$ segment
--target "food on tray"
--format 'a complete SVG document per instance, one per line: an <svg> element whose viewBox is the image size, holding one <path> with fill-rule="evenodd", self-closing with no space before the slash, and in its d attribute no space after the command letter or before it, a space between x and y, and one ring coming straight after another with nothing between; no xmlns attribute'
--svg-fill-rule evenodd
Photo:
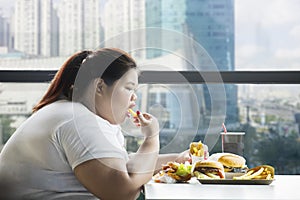
<svg viewBox="0 0 300 200"><path fill-rule="evenodd" d="M203 160L205 161L199 161L193 164L192 170L193 176L197 177L199 179L224 179L225 177L223 165L219 162L215 161Z"/></svg>
<svg viewBox="0 0 300 200"><path fill-rule="evenodd" d="M208 149L207 146L200 141L198 142L192 142L190 145L190 154L194 156L202 157L206 157L208 153Z"/></svg>
<svg viewBox="0 0 300 200"><path fill-rule="evenodd" d="M233 177L234 180L244 180L257 179L261 179L270 180L274 179L274 175L275 171L273 167L268 165L263 165L259 166L249 169L246 174L237 177Z"/></svg>
<svg viewBox="0 0 300 200"><path fill-rule="evenodd" d="M166 183L186 182L190 180L192 176L191 173L192 164L191 166L187 161L185 164L181 163L173 162L168 162L168 163L162 166L162 170L160 170L157 174L153 176L153 179L155 182Z"/></svg>
<svg viewBox="0 0 300 200"><path fill-rule="evenodd" d="M245 158L244 158L241 156L231 153L214 153L216 154L212 154L209 158L209 160L212 160L220 162L223 165L225 173L226 172L240 173L244 173L246 172L248 168L247 167Z"/></svg>
<svg viewBox="0 0 300 200"><path fill-rule="evenodd" d="M135 112L131 109L128 110L133 117L137 117L137 113Z"/></svg>

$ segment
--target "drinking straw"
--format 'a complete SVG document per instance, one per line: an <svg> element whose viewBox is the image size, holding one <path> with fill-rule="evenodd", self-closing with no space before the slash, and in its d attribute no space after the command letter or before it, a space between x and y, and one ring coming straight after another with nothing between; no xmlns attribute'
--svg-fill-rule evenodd
<svg viewBox="0 0 300 200"><path fill-rule="evenodd" d="M222 123L222 128L223 126L224 133L227 133L227 130L224 123Z"/></svg>
<svg viewBox="0 0 300 200"><path fill-rule="evenodd" d="M224 123L222 123L222 127L224 132L224 134L222 134L222 151L224 154L224 136L227 132L227 130Z"/></svg>

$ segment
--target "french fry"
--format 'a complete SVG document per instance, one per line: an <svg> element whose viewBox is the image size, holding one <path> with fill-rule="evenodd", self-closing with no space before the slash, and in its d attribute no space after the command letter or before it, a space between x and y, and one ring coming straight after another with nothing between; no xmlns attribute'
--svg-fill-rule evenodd
<svg viewBox="0 0 300 200"><path fill-rule="evenodd" d="M268 174L266 178L264 179L269 180L271 179L271 174Z"/></svg>
<svg viewBox="0 0 300 200"><path fill-rule="evenodd" d="M204 153L203 149L200 149L199 151L198 149L197 156L203 156L204 154Z"/></svg>
<svg viewBox="0 0 300 200"><path fill-rule="evenodd" d="M267 176L269 175L260 174L262 175L255 176L254 179L267 179Z"/></svg>
<svg viewBox="0 0 300 200"><path fill-rule="evenodd" d="M249 170L247 173L241 176L237 177L233 177L233 179L239 180L249 176L254 172L253 170Z"/></svg>
<svg viewBox="0 0 300 200"><path fill-rule="evenodd" d="M215 175L212 173L206 173L208 177L215 179L220 179L220 177L216 175Z"/></svg>
<svg viewBox="0 0 300 200"><path fill-rule="evenodd" d="M249 176L246 178L250 179L254 178L259 175L264 171L264 168L260 168L260 169Z"/></svg>
<svg viewBox="0 0 300 200"><path fill-rule="evenodd" d="M193 156L194 154L198 154L198 149L195 147L192 148L194 153L193 152Z"/></svg>
<svg viewBox="0 0 300 200"><path fill-rule="evenodd" d="M135 112L131 109L127 110L130 112L133 117L137 117L137 113Z"/></svg>

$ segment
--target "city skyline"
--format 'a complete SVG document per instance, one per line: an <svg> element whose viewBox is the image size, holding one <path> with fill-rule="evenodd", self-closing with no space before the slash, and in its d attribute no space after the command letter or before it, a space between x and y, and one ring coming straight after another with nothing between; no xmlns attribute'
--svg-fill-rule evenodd
<svg viewBox="0 0 300 200"><path fill-rule="evenodd" d="M300 7L299 1L295 0L267 0L263 1L255 0L244 0L242 1L235 1L235 44L236 54L235 56L236 70L265 70L269 69L276 70L295 70L299 69L300 56L300 48L298 47L300 43L300 25L298 20L300 17L299 11ZM0 7L4 16L7 16L14 4L14 0L0 0ZM54 0L55 4L61 1L59 0ZM256 12L252 12L254 8Z"/></svg>
<svg viewBox="0 0 300 200"><path fill-rule="evenodd" d="M296 0L272 0L272 5L270 0L263 1L258 3L258 0L245 0L243 1L235 1L235 70L295 70L299 69L299 58L300 53L297 53L300 40L300 27L297 16L299 16L297 9L300 5ZM33 58L22 63L22 60L16 60L13 67L11 61L6 64L2 64L5 62L0 60L2 69L14 68L16 66L22 66L36 68L31 64L38 63L38 66L49 66L47 62L51 63L51 69L58 68L63 61L65 57L60 57L47 60L48 59L41 59L41 62L35 62ZM0 7L5 6L3 10L8 11L14 6L14 1L0 0ZM145 26L145 25L134 24L135 25L122 31L124 31ZM251 8L256 8L257 4L261 6L256 11L254 16ZM166 67L168 62L162 60L162 59L159 62ZM283 33L290 34L290 37L279 35ZM60 0L53 0L56 4L62 1ZM296 93L294 88L290 94ZM251 18L244 16L253 15ZM117 4L116 1L108 1ZM101 0L101 2L107 2L105 0ZM259 19L263 16L264 20ZM278 37L285 38L280 40ZM275 32L271 34L270 30ZM278 42L281 45L276 46ZM277 12L277 16L273 14ZM290 43L291 47L287 47ZM256 88L255 84L252 88ZM105 7L102 4L102 9ZM287 29L280 29L283 27ZM265 35L269 33L271 35Z"/></svg>
<svg viewBox="0 0 300 200"><path fill-rule="evenodd" d="M236 69L239 70L238 65L234 65L234 58L239 55L239 49L235 52L234 48L230 47L233 43L228 42L227 52L229 56L226 56L226 52L222 50L220 54L215 53L214 47L214 42L209 42L214 40L214 37L201 36L208 31L219 33L227 32L229 34L225 37L232 41L240 36L230 28L238 26L237 24L229 25L233 22L228 22L221 17L215 16L215 22L208 23L209 17L203 16L203 20L196 23L203 25L201 32L197 31L197 26L193 27L193 23L197 20L197 16L194 17L195 13L200 13L205 13L205 9L210 13L218 12L224 15L224 9L227 5L230 13L235 10L228 5L214 4L219 7L216 9L211 9L209 3L206 4L207 8L203 7L203 10L199 9L195 12L192 8L195 8L199 5L193 5L189 8L184 0L176 1L179 5L173 6L174 2L170 1L164 1L163 5L160 1L151 1L150 8L148 3L148 7L149 11L143 10L143 5L148 1L139 1L133 0L120 4L118 1L107 1L107 5L103 7L106 12L103 12L102 16L105 16L104 20L112 22L104 26L106 35L114 35L120 32L133 30L133 29L142 27L153 26L163 28L172 29L183 33L187 33L184 28L177 25L185 22L185 19L189 21L189 34L193 35L194 39L198 41L201 40L206 41L207 51L212 54L217 65L224 68L218 70L232 70ZM59 5L58 3L65 2L70 3L71 1L58 1L54 1L59 15L61 15L62 20L61 24L65 31L62 31L61 37L66 35L62 33L72 32L74 26L68 26L68 22L74 19L76 19L76 11L71 9L76 6L72 4ZM236 119L236 110L237 89L233 86L225 86L226 92L227 93L228 113L232 115L234 120ZM80 34L75 36L77 37L77 43L72 43L74 42L73 38L65 37L66 38L61 40L66 43L61 45L61 52L65 51L67 53L61 53L61 55L72 53L73 49L68 50L68 47L76 47L78 51L83 45L78 38L82 38L86 39L94 36L84 36ZM114 46L122 44L121 48L130 49L131 45L137 45L133 43L137 43L142 46L146 45L146 41L142 39L147 37L146 36L140 35L135 35L129 39L129 43L125 42L120 43L119 41L110 44ZM161 17L156 19L157 13L152 15L148 13L157 8L162 9L157 11L158 13L165 13ZM44 64L48 62L53 64L58 62L59 60L49 59L44 59ZM22 65L22 60L18 60L13 64L15 60L11 60L11 64L18 66ZM174 41L169 40L167 43L174 44L174 49L182 44L176 44L177 37ZM142 16L145 12L144 17L150 18L152 21L147 20L147 21L138 19L138 16ZM89 32L78 29L84 26L79 23L77 28L79 33L87 33ZM88 8L88 6L82 7L76 4L77 9L83 12L83 8ZM221 44L224 39L220 37L219 49L225 49ZM166 65L167 62L163 63L158 60L153 63ZM137 54L133 57L144 58L143 54L137 55ZM87 16L96 16L96 15L89 11ZM135 20L129 23L128 16ZM168 13L163 12L167 8L171 8ZM231 14L225 14L225 18L230 18ZM206 100L208 109L210 108L209 100ZM67 16L75 16L75 18L74 17L67 20ZM90 21L95 18L91 17L85 21ZM43 66L42 62L37 62L38 65ZM91 0L89 5L94 2L97 2L95 0ZM101 28L96 26L95 30L99 30ZM205 96L210 96L206 90ZM242 6L239 4L235 4L236 7ZM119 10L118 15L114 15L117 11ZM95 14L99 12L99 10L95 10ZM92 41L100 41L99 38ZM33 66L31 62L27 66ZM277 4L281 1L280 0L276 0ZM89 41L90 46L94 43ZM285 22L292 19L288 18ZM98 24L97 22L89 24ZM225 27L227 31L223 28L218 27ZM80 11L79 15L83 15ZM95 34L99 36L99 32ZM23 67L27 67L25 63ZM58 65L53 67L59 67L59 63ZM211 52L210 48L214 49ZM80 1L74 1L74 3L78 2ZM76 20L80 22L83 20ZM224 3L225 1L219 1ZM231 2L237 2L236 0ZM237 8L237 12L240 10ZM140 13L135 16L136 13ZM41 24L47 24L46 22ZM235 39L231 39L232 36ZM241 52L245 54L245 51ZM20 61L21 63L17 64Z"/></svg>

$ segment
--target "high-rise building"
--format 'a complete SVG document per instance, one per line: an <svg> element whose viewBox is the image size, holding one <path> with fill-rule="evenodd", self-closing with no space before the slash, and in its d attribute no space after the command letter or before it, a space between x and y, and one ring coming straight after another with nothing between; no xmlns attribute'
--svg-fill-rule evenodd
<svg viewBox="0 0 300 200"><path fill-rule="evenodd" d="M186 0L186 20L187 30L193 38L195 40L202 45L212 58L217 67L218 70L223 71L231 71L235 69L234 58L234 0L220 0L216 1L204 0L194 0L190 1ZM226 124L239 122L238 114L237 97L237 86L233 85L226 85L224 86L226 94L226 105ZM209 91L205 85L204 90L206 105L208 111L212 109ZM209 67L201 66L203 70L213 70Z"/></svg>
<svg viewBox="0 0 300 200"><path fill-rule="evenodd" d="M101 22L100 15L100 4L99 0L84 0L83 7L83 15L84 13L83 20L84 24L83 25L83 48L86 49L94 49L99 47L100 43L100 28L101 30L100 24L101 26L100 20Z"/></svg>
<svg viewBox="0 0 300 200"><path fill-rule="evenodd" d="M7 20L7 19L0 15L0 48L1 46L4 47L8 47L9 45L9 24Z"/></svg>
<svg viewBox="0 0 300 200"><path fill-rule="evenodd" d="M40 54L44 56L57 56L58 54L58 36L57 31L58 33L58 21L56 11L53 9L53 5L52 0L48 1L42 1L40 5L40 14L42 21L41 19L40 26L40 46L41 50Z"/></svg>
<svg viewBox="0 0 300 200"><path fill-rule="evenodd" d="M99 0L62 0L58 6L59 26L59 55L63 56L67 56L83 49L94 49L100 46L100 7Z"/></svg>
<svg viewBox="0 0 300 200"><path fill-rule="evenodd" d="M120 48L130 52L134 58L145 58L145 51L137 48L138 47L145 47L145 32L141 30L142 31L134 31L138 29L145 28L145 0L132 0L122 1L108 0L105 5L104 12L104 23L105 38L104 40L105 46L112 46Z"/></svg>
<svg viewBox="0 0 300 200"><path fill-rule="evenodd" d="M175 31L183 33L185 32L185 8L186 10L185 0L158 0L154 1L146 0L146 27L158 27L163 29ZM185 46L176 33L174 38L172 35L165 35L162 31L160 34L155 36L147 34L146 36L147 46L149 48L146 53L149 59L162 56L168 53L164 52L164 48L175 51L181 49ZM161 47L161 49L151 48L152 47Z"/></svg>
<svg viewBox="0 0 300 200"><path fill-rule="evenodd" d="M235 69L234 62L234 0L219 0L215 1L207 0L182 0L178 1L172 0L160 0L154 1L146 0L146 27L157 27L181 32L200 44L207 52L213 61L214 65L206 65L206 58L193 56L194 59L197 59L198 66L193 66L198 70L209 71L214 70L227 71ZM226 98L226 106L226 122L231 123L238 122L237 93L237 87L233 85L225 85ZM194 53L184 44L176 38L164 35L157 37L147 35L147 45L151 46L155 43L160 43L162 47L173 45L174 52L177 49L185 49L187 57ZM211 97L207 86L204 86L205 106L209 114L212 108ZM158 50L152 51L150 49L147 53L147 58L159 57L164 53Z"/></svg>
<svg viewBox="0 0 300 200"><path fill-rule="evenodd" d="M51 54L55 54L55 52L51 51L57 44L57 40L55 40L54 31L52 30L53 16L53 11L52 0L16 0L15 4L14 23L14 49L25 53L34 56L54 56Z"/></svg>
<svg viewBox="0 0 300 200"><path fill-rule="evenodd" d="M17 0L15 3L15 21L14 26L15 44L14 48L19 51L25 52L25 53L33 55L38 55L40 54L39 43L39 26L40 22L39 11L40 1L38 0L33 0L27 1Z"/></svg>

